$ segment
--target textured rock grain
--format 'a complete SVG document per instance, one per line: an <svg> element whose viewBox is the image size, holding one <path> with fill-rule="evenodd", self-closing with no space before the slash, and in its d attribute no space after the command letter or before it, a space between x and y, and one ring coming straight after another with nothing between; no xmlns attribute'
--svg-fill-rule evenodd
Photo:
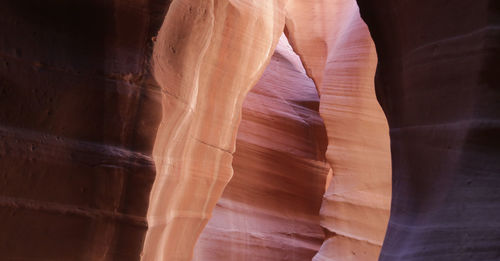
<svg viewBox="0 0 500 261"><path fill-rule="evenodd" d="M311 260L319 249L324 239L324 235L319 223L319 211L329 166L324 158L327 142L325 130L318 112L319 100L314 84L306 75L299 58L295 54L283 36L262 78L247 96L243 105L242 121L239 128L233 162L234 174L213 212L213 216L201 236L195 248L195 261L220 261Z"/></svg>
<svg viewBox="0 0 500 261"><path fill-rule="evenodd" d="M158 36L154 51L155 76L163 90L163 117L156 139L154 152L157 174L152 190L148 219L149 227L144 248L143 260L190 260L196 240L207 222L216 203L233 173L231 163L235 145L237 127L240 121L241 109L245 95L258 80L268 63L283 30L284 16L282 1L261 1L212 0L208 1L180 0L172 3Z"/></svg>
<svg viewBox="0 0 500 261"><path fill-rule="evenodd" d="M388 220L391 194L391 174L388 127L385 117L376 99L373 82L377 60L374 46L366 26L360 17L356 3L349 0L327 0L323 1L293 1L288 4L287 11L286 31L295 50L301 58L308 73L316 83L320 96L320 114L324 120L328 136L328 148L326 156L334 174L324 198L321 210L321 224L327 231L327 238L314 260L376 260L379 254Z"/></svg>
<svg viewBox="0 0 500 261"><path fill-rule="evenodd" d="M79 1L52 0L48 1L0 1L0 256L0 260L139 260L147 227L146 218L150 190L155 176L154 164L151 156L155 135L161 116L161 102L159 89L148 74L151 39L160 26L169 1Z"/></svg>
<svg viewBox="0 0 500 261"><path fill-rule="evenodd" d="M199 235L194 260L309 260L321 246L313 260L376 260L378 255L382 261L475 260L500 260L500 202L500 88L500 4L495 0L357 1L375 43L376 51L353 0L175 0L167 14L168 0L77 0L17 1L9 0L0 2L0 260L101 260L190 261ZM285 31L301 61L282 45L270 59L286 24ZM320 96L319 114L324 120L328 142L325 165L323 157L325 143L318 114L318 102L312 80ZM392 153L392 201L388 228L382 249L391 193L389 143ZM327 167L332 168L318 216ZM154 40L154 81L148 71ZM258 81L271 59L271 65L243 105L247 93ZM376 95L373 90L373 77L377 60ZM387 118L388 124L374 97L378 97ZM245 115L238 132L242 107ZM214 217L201 235L215 208ZM235 176L223 194L235 168ZM320 226L327 235L323 243ZM154 37L163 21L158 37Z"/></svg>
<svg viewBox="0 0 500 261"><path fill-rule="evenodd" d="M434 260L500 260L500 232L498 220L500 213L500 90L498 83L500 79L500 6L499 1L477 1L473 0L451 1L442 0L430 1L378 1L358 0L363 18L367 23L376 45L379 60L376 78L377 95L387 116L390 128L393 169L393 196L390 220L380 259L384 261L397 260L421 261Z"/></svg>

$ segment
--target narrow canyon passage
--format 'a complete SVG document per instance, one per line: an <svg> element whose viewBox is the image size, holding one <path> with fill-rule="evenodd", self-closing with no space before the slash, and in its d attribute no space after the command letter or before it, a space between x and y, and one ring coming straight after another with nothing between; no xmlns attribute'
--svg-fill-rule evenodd
<svg viewBox="0 0 500 261"><path fill-rule="evenodd" d="M242 120L239 126L233 162L234 175L226 187L214 210L213 215L197 243L193 261L259 261L288 260L292 261L311 260L319 249L324 239L324 234L320 226L319 212L327 175L330 168L325 159L327 140L325 129L319 114L319 98L313 82L306 75L299 58L294 52L283 34L280 40L271 61L259 82L248 94L243 105Z"/></svg>
<svg viewBox="0 0 500 261"><path fill-rule="evenodd" d="M253 72L252 64L263 71L262 62L269 59L276 42L271 38L256 42L247 37L248 31L244 31L243 38L238 39L234 33L243 33L244 25L260 19L242 20L238 12L245 11L250 15L265 9L276 13L270 16L277 19L262 18L266 27L253 31L253 40L263 38L262 29L276 33L278 28L285 29L321 96L320 112L326 123L329 142L327 158L333 170L333 178L321 210L321 224L328 232L328 237L314 259L321 260L327 258L360 260L378 258L387 222L390 197L390 167L387 124L376 99L372 81L376 62L373 45L354 1L341 0L337 1L317 1L308 5L290 0L286 5L259 4L241 5L231 1L213 7L214 18L205 17L205 13L193 13L191 5L184 1L174 2L170 8L178 8L177 12L169 13L159 35L155 53L155 75L162 86L166 89L164 97L164 112L167 116L160 127L154 154L156 159L158 174L153 190L149 215L150 223L144 252L146 260L150 254L183 260L187 258L230 177L233 146L243 99L246 93L258 78L248 78L248 71ZM175 22L182 13L199 16L202 20L191 25L191 18L186 25L200 30L206 38L181 38L184 42L181 46L176 42L179 25ZM218 55L220 43L227 43L233 51ZM324 10L309 17L296 10ZM183 75L178 85L163 81L177 79L177 74ZM199 48L208 48L203 56L196 55ZM260 57L255 55L255 47L262 48ZM184 70L174 64L185 64L189 70ZM196 188L197 194L186 193L188 189ZM230 22L234 14L237 19L242 24ZM307 33L317 35L313 38L304 37ZM232 30L233 34L225 35L226 30ZM199 10L212 7L201 5ZM252 56L244 55L251 50ZM338 14L330 18L329 13ZM157 250L149 250L150 246Z"/></svg>
<svg viewBox="0 0 500 261"><path fill-rule="evenodd" d="M311 211L317 203L311 202L307 215L321 219L320 224L325 229L327 237L314 259L353 260L377 259L380 250L389 214L390 190L390 161L387 122L376 100L373 83L376 60L374 49L366 27L361 19L355 2L346 0L318 1L306 4L298 1L259 3L223 1L213 6L180 1L173 3L160 32L155 49L155 76L164 90L164 118L158 132L154 155L157 168L157 177L153 188L148 216L149 228L143 253L146 260L155 256L187 261L197 240L232 174L231 164L241 107L246 94L260 77L277 43L278 32L285 30L321 97L319 113L325 120L329 146L326 155L334 176L323 201L320 215ZM234 256L247 259L255 258L244 251L231 253L231 248L225 247L226 253L219 253L213 259L224 257L229 260ZM218 226L215 218L206 233L214 235L232 229ZM308 193L319 196L315 200L319 202L324 186L313 185ZM201 240L197 259L203 258L210 244ZM296 141L288 141L294 144L307 137L311 143L324 141L311 139L310 135L304 135ZM179 38L179 34L192 30L201 30L188 37ZM276 87L280 91L279 81L266 86L271 93ZM301 259L314 252L310 245L309 253L303 253ZM279 207L293 209L290 202ZM287 252L292 256L300 250L294 249ZM243 121L243 133L250 130ZM194 17L184 21L181 14ZM241 246L252 248L253 241ZM280 139L279 135L273 135L274 143ZM179 21L187 27L180 31ZM293 123L294 113L287 113ZM227 195L234 193L230 185ZM317 12L297 12L311 9ZM264 10L268 12L267 16L260 16ZM226 45L226 49L221 54L221 47ZM259 106L257 101L249 106ZM263 258L271 253L261 253ZM294 204L303 205L298 199ZM301 83L297 79L291 85ZM320 152L316 159L324 157ZM271 239L266 244L274 245ZM302 72L303 80L308 77ZM312 39L307 34L316 35Z"/></svg>
<svg viewBox="0 0 500 261"><path fill-rule="evenodd" d="M500 261L500 98L500 2L496 0L132 0L60 0L32 1L0 0L0 260L109 261L231 261L235 260L392 261Z"/></svg>

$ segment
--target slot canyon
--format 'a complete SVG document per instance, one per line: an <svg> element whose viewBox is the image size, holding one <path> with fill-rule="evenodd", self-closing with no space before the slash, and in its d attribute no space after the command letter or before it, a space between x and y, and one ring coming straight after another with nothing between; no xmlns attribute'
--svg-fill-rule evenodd
<svg viewBox="0 0 500 261"><path fill-rule="evenodd" d="M125 261L376 261L500 261L500 2L496 0L76 0L4 0L0 2L0 260Z"/></svg>

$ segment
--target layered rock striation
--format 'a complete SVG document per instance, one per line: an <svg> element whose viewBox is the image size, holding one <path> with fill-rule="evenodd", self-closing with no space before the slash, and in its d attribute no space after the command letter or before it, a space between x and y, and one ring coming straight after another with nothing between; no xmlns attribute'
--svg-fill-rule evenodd
<svg viewBox="0 0 500 261"><path fill-rule="evenodd" d="M388 130L385 118L376 99L372 81L376 63L376 54L367 29L359 16L357 6L352 1L316 2L299 2L289 1L286 7L286 31L295 49L300 56L309 74L315 82L321 95L321 113L327 124L328 137L330 143L327 155L333 171L333 178L329 189L325 196L321 213L322 219L321 223L327 232L327 238L320 252L316 256L316 260L333 259L372 260L378 257L382 243L389 214L390 194L390 163ZM198 258L202 258L204 253L212 253L211 258L222 260L230 260L235 257L245 260L251 260L258 257L265 258L267 253L256 247L255 240L240 244L240 248L253 250L252 254L230 249L226 240L208 243L208 235L223 237L226 228L233 232L235 225L225 221L233 212L225 209L224 214L217 215L199 245ZM255 228L249 228L247 233L255 232L263 233ZM223 197L220 204L232 205ZM270 88L280 88L275 82ZM246 220L252 216L242 217L238 220ZM338 16L325 16L333 12ZM267 239L267 243L272 245L274 241ZM269 66L268 71L278 70ZM294 85L301 85L300 81L295 81ZM221 252L213 250L218 248Z"/></svg>
<svg viewBox="0 0 500 261"><path fill-rule="evenodd" d="M381 255L379 260L498 260L500 256L500 233L498 221L500 189L500 133L499 129L500 109L500 90L498 86L500 75L500 6L498 1L385 1L358 0L362 16L367 23L375 43L379 59L376 80L377 96L387 116L390 129L393 170L393 196L390 220Z"/></svg>
<svg viewBox="0 0 500 261"><path fill-rule="evenodd" d="M158 36L154 52L154 73L163 93L163 117L155 140L154 155L157 172L151 194L148 215L149 227L143 251L143 260L190 260L196 240L211 216L212 211L233 173L232 162L237 130L240 121L243 99L252 86L259 80L272 55L283 29L284 20L283 1L278 0L262 2L227 0L222 1L214 0L207 1L179 0L172 3Z"/></svg>
<svg viewBox="0 0 500 261"><path fill-rule="evenodd" d="M301 58L308 73L314 81L320 94L320 114L324 120L328 136L328 148L326 156L331 166L333 175L327 191L324 196L321 212L321 225L325 228L327 237L321 249L313 260L377 260L382 245L388 220L391 194L391 169L388 128L386 119L376 99L373 80L377 61L375 49L366 26L361 19L355 2L343 0L326 1L291 1L287 7L288 12L285 30L295 50Z"/></svg>
<svg viewBox="0 0 500 261"><path fill-rule="evenodd" d="M201 0L142 0L112 1L78 0L72 1L52 0L44 1L3 1L0 5L0 232L0 260L297 260L376 260L380 253L380 260L496 260L500 258L499 206L500 138L500 89L495 86L500 76L500 5L494 0L374 1L355 0ZM293 52L282 37L283 30L290 41ZM391 199L391 160L392 164L392 204Z"/></svg>
<svg viewBox="0 0 500 261"><path fill-rule="evenodd" d="M213 215L197 243L193 260L200 261L239 260L243 261L286 260L311 260L320 248L324 235L319 223L319 211L329 167L324 158L327 142L324 126L318 112L319 100L314 83L307 77L300 61L287 42L286 38L282 36L270 63L260 80L247 96L243 105L242 118L237 135L236 148L232 165L234 170L233 177L226 187L214 210Z"/></svg>
<svg viewBox="0 0 500 261"><path fill-rule="evenodd" d="M347 35L339 45L332 40L338 35L359 33L355 9L344 10L345 1L333 4L280 1L257 3L246 1L197 1L179 0L173 2L157 38L153 38L169 3L154 1L114 3L76 2L71 4L54 1L44 4L4 3L2 22L2 42L2 129L2 191L5 258L44 258L81 260L137 260L141 251L143 260L189 260L195 243L233 172L231 165L242 104L247 92L259 80L271 57L285 25L296 49L322 96L321 114L326 119L329 139L336 142L336 150L331 145L327 156L333 167L333 185L346 176L342 169L349 169L351 190L367 189L359 180L370 179L359 170L339 159L334 163L332 154L339 153L347 158L367 156L354 153L355 141L366 136L347 117L328 112L326 104L355 108L365 106L359 110L359 116L372 105L364 96L370 84L352 82L369 74L374 55L367 49L363 55L371 62L367 69L352 69L338 46L368 44ZM231 212L216 212L215 225L232 215L238 215L240 223L222 222L250 233L256 232L243 221L264 224L258 233L278 236L271 240L263 239L240 244L247 247L274 243L274 250L262 252L261 257L271 258L284 253L299 259L308 259L316 252L320 239L317 212L328 167L322 160L326 142L316 110L318 101L313 86L291 51L281 46L263 79L248 98L246 110L248 119L241 128L234 168L245 175L237 176L220 203L232 206ZM332 214L330 209L348 194L330 189L323 204L321 225L328 229L328 241L334 233L346 235L354 231L341 220L364 199L353 191L349 203L355 205ZM344 72L344 63L353 72L338 84L363 87L348 95L341 95L325 83L332 83L326 73ZM159 88L148 73L150 48L154 40L155 45L153 69ZM325 11L337 12L338 26L326 28ZM303 46L303 35L310 27L317 38ZM204 256L203 247L215 247L202 240L196 257ZM300 8L317 10L314 16L300 15ZM259 218L248 214L248 205L260 211ZM236 247L227 249L230 256L242 258ZM255 183L252 195L241 184ZM381 232L369 232L368 236L358 231L357 237L368 238ZM262 188L270 199L256 197ZM375 176L380 175L373 164L367 165ZM263 162L257 170L249 171L255 162ZM336 126L352 125L343 133ZM274 129L264 119L277 121ZM269 187L258 187L267 177ZM309 58L318 55L320 66ZM320 256L337 255L324 250ZM285 189L277 185L282 182L291 186ZM361 49L353 48L350 58ZM257 148L266 151L264 155L256 152ZM285 237L287 243L276 242ZM48 233L49 239L39 242ZM328 65L332 58L337 63Z"/></svg>
<svg viewBox="0 0 500 261"><path fill-rule="evenodd" d="M52 0L48 1L0 1L0 260L139 260L147 227L146 213L155 172L152 150L161 116L161 96L158 86L149 74L152 38L157 32L163 20L169 1L151 0L137 1Z"/></svg>

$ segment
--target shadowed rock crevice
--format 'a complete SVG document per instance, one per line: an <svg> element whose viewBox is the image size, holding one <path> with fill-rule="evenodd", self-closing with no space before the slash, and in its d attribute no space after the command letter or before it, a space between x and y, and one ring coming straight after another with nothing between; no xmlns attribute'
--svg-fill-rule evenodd
<svg viewBox="0 0 500 261"><path fill-rule="evenodd" d="M393 197L389 225L380 260L497 260L500 256L500 233L498 229L500 170L500 150L498 124L500 117L499 64L499 9L498 1L411 1L404 2L358 0L363 18L367 23L376 46L379 59L376 81L377 95L387 116L390 128L393 169Z"/></svg>
<svg viewBox="0 0 500 261"><path fill-rule="evenodd" d="M160 26L169 1L151 0L136 2L104 1L8 1L0 2L0 179L1 207L0 260L139 260L147 228L146 217L150 191L155 175L154 163L151 157L155 134L160 120L161 104L159 89L148 72L153 38Z"/></svg>

